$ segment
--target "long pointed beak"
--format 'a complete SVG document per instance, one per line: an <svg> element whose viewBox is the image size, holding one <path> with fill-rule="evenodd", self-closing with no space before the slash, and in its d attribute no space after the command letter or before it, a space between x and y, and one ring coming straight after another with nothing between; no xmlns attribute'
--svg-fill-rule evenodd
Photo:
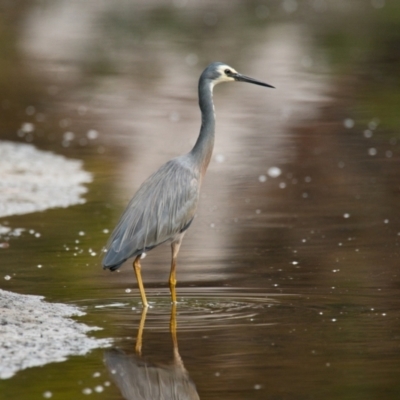
<svg viewBox="0 0 400 400"><path fill-rule="evenodd" d="M233 76L236 81L246 82L262 86L272 88L276 88L273 86L268 84L254 79L243 75L238 73L235 73Z"/></svg>

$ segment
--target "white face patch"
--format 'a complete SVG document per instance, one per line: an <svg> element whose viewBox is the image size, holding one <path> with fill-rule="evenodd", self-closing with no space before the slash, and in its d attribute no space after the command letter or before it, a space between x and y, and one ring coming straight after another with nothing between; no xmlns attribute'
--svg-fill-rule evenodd
<svg viewBox="0 0 400 400"><path fill-rule="evenodd" d="M233 73L237 73L237 71L231 67L227 65L220 65L217 70L219 72L220 76L215 80L213 82L214 85L224 82L230 82L234 81L234 78L226 75L225 70L229 70Z"/></svg>

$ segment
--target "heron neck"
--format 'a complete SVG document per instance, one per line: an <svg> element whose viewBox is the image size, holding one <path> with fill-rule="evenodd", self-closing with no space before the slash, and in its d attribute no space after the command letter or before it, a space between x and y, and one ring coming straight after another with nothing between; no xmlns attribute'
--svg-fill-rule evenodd
<svg viewBox="0 0 400 400"><path fill-rule="evenodd" d="M210 161L214 145L215 127L215 115L212 95L213 85L212 81L205 79L200 79L199 84L199 106L200 106L202 122L200 132L196 143L191 152L192 155L200 165L203 174L204 174Z"/></svg>

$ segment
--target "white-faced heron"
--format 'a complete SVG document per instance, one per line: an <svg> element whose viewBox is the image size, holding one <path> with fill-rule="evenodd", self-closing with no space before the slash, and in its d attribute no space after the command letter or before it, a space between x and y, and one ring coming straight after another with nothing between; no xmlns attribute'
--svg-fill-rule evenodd
<svg viewBox="0 0 400 400"><path fill-rule="evenodd" d="M216 62L209 65L202 73L199 80L198 91L202 122L198 138L192 150L188 153L170 160L149 177L140 187L123 213L106 246L106 253L102 261L104 269L116 270L128 259L134 257L133 267L136 275L144 308L148 306L141 276L140 258L142 254L165 242L170 242L172 247L172 259L169 280L172 302L176 304L176 259L185 233L194 218L199 198L201 184L212 155L215 132L215 115L212 94L214 86L218 83L240 81L273 88L272 86L240 74L235 69L221 62Z"/></svg>

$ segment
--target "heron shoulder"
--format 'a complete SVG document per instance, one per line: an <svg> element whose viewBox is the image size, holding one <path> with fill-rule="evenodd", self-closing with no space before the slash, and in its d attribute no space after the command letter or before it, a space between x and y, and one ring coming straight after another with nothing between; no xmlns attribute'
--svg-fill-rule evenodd
<svg viewBox="0 0 400 400"><path fill-rule="evenodd" d="M158 196L166 195L168 193L173 193L190 190L189 191L193 190L193 183L194 181L198 182L200 177L200 171L193 161L190 156L186 155L172 159L163 165L144 182L137 192L137 196L142 192L150 191L149 195Z"/></svg>

